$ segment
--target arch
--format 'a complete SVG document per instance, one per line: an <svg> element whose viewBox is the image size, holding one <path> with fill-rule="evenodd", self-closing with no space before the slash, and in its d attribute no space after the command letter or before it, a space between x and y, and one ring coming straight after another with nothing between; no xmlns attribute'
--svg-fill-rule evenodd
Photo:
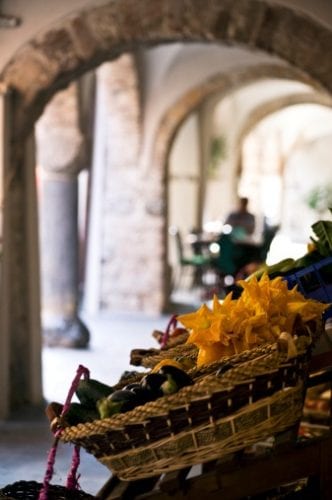
<svg viewBox="0 0 332 500"><path fill-rule="evenodd" d="M249 115L239 134L239 144L241 144L245 138L258 123L268 116L287 107L303 104L316 104L332 108L332 97L319 94L295 94L276 98L263 105L257 106Z"/></svg>
<svg viewBox="0 0 332 500"><path fill-rule="evenodd" d="M164 178L167 178L167 172L168 158L174 141L178 131L182 124L191 112L198 108L204 101L213 97L221 99L231 92L251 83L269 78L273 78L285 80L296 80L311 86L317 92L314 94L296 95L291 98L297 102L303 102L309 97L313 102L326 103L331 103L331 97L327 94L321 91L321 86L310 77L298 69L278 64L258 64L260 65L236 68L226 74L220 74L206 81L201 85L196 87L185 94L169 108L160 121L153 142L154 146L151 163L153 167L163 173ZM277 107L282 105L284 98L276 99L278 104L266 104L267 109L272 109L268 112L273 112ZM165 219L164 223L163 234L164 247L167 248L167 223ZM163 188L163 199L166 200L167 185L164 181Z"/></svg>
<svg viewBox="0 0 332 500"><path fill-rule="evenodd" d="M332 92L332 60L329 53L332 42L332 31L309 15L286 6L262 0L184 0L180 3L176 0L166 0L159 2L152 0L111 0L104 5L76 12L56 23L29 41L13 56L0 75L2 87L9 90L8 117L10 124L6 173L7 191L4 212L6 235L3 252L6 270L6 295L5 299L7 308L4 321L3 334L10 343L5 369L10 383L8 399L12 408L24 402L34 403L39 400L41 380L38 373L32 368L40 362L40 344L36 339L39 326L39 315L37 295L30 294L38 274L37 235L31 221L36 219L32 209L37 195L32 191L33 145L31 138L34 123L41 114L46 104L55 93L86 72L139 46L150 47L160 44L179 42L209 42L245 45L253 50L257 49L280 58L321 85L323 89ZM29 352L28 359L22 359L23 353ZM0 408L0 417L7 411ZM26 202L30 197L29 211ZM290 37L289 32L298 35Z"/></svg>
<svg viewBox="0 0 332 500"><path fill-rule="evenodd" d="M309 76L295 68L273 64L261 64L254 66L249 66L245 68L237 68L230 72L218 75L184 94L174 105L169 108L160 121L153 141L154 147L152 154L153 159L151 163L155 169L162 171L165 178L167 177L168 158L175 138L179 129L189 114L200 106L205 100L214 96L224 97L231 92L251 83L268 78L273 78L285 80L296 80L311 86L317 93L297 94L285 96L273 99L269 102L257 107L257 111L252 111L239 133L239 144L252 127L266 116L286 106L309 102L328 106L332 106L332 97L321 90L321 86ZM167 224L164 224L164 244L166 247L167 237ZM163 199L166 199L167 186L164 182ZM238 173L240 173L240 163L238 160L237 165Z"/></svg>
<svg viewBox="0 0 332 500"><path fill-rule="evenodd" d="M196 87L185 94L175 103L171 106L160 120L153 143L155 146L152 154L154 167L162 168L166 166L167 162L167 158L176 135L179 128L189 114L200 106L203 101L214 96L220 95L220 98L225 97L225 95L241 87L263 79L270 78L289 80L296 80L311 86L319 92L322 88L317 82L301 71L295 68L273 64L260 64L255 66L249 66L245 68L236 68L226 74L220 74L206 81L201 85ZM320 94L322 99L330 100L324 94Z"/></svg>
<svg viewBox="0 0 332 500"><path fill-rule="evenodd" d="M284 5L273 5L262 0L209 0L209 8L200 0L186 0L185 7L174 0L166 0L156 7L154 0L116 0L104 5L78 12L53 26L47 31L37 36L23 47L8 64L0 76L1 80L15 92L14 129L14 139L26 136L47 102L56 91L62 88L75 78L139 44L146 46L179 41L202 41L244 44L278 56L303 71L322 84L328 91L332 92L332 62L329 49L332 45L332 31L309 16ZM295 33L299 36L289 38L289 33Z"/></svg>
<svg viewBox="0 0 332 500"><path fill-rule="evenodd" d="M246 119L239 130L237 139L239 147L237 149L238 159L236 176L240 177L242 168L242 154L243 144L246 138L261 121L277 112L299 105L318 105L329 109L331 115L332 105L332 97L320 94L304 94L300 95L296 94L285 96L273 99L267 103L256 107L252 112L248 114ZM285 205L285 194L287 187L285 180L287 175L289 159L297 152L302 150L311 140L305 139L303 144L295 142L287 149L287 152L279 156L278 169L282 187L282 198L280 204L283 208ZM303 222L305 215L301 214L300 220L298 217L299 213L298 211L296 225L305 229ZM320 165L316 165L318 169L314 168L315 174L318 179L320 178ZM279 212L279 222L282 228L282 212ZM330 137L323 134L320 138L325 137Z"/></svg>
<svg viewBox="0 0 332 500"><path fill-rule="evenodd" d="M276 112L280 111L288 107L295 106L301 104L317 104L331 108L332 108L332 96L321 94L295 94L293 95L288 95L272 99L268 102L258 106L251 112L250 112L240 130L238 136L238 142L239 146L238 151L239 158L237 163L238 169L236 175L240 176L241 172L241 164L240 160L242 145L246 137L255 127L260 121Z"/></svg>

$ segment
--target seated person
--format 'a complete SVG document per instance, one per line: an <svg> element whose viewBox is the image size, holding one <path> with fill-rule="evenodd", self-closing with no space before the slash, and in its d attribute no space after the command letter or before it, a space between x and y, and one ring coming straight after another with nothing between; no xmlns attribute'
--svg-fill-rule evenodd
<svg viewBox="0 0 332 500"><path fill-rule="evenodd" d="M255 216L248 211L248 198L242 196L239 200L239 204L238 209L230 213L225 220L225 224L229 224L232 228L232 236L235 240L239 240L244 239L253 234L255 229Z"/></svg>
<svg viewBox="0 0 332 500"><path fill-rule="evenodd" d="M248 211L248 199L243 197L239 199L239 206L237 210L230 213L226 219L224 224L229 224L232 228L231 232L223 232L218 239L220 250L218 257L214 261L214 265L220 274L225 275L231 275L235 276L239 270L245 265L251 262L259 260L258 251L259 247L253 244L252 238L255 228L255 216Z"/></svg>

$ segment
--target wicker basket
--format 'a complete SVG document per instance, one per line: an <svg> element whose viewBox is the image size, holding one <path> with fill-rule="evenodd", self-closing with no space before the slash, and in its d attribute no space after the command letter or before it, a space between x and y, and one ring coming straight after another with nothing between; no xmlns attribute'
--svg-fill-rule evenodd
<svg viewBox="0 0 332 500"><path fill-rule="evenodd" d="M166 327L165 332L155 330L152 335L160 345L159 349L154 348L146 349L133 349L130 354L130 363L135 366L141 366L147 368L151 368L157 364L159 360L163 359L166 357L170 357L175 358L178 352L183 359L187 354L193 350L192 346L183 347L189 336L189 332L187 329L178 326L177 315L172 315Z"/></svg>
<svg viewBox="0 0 332 500"><path fill-rule="evenodd" d="M290 359L286 351L277 344L268 344L193 371L194 384L183 388L178 393L163 397L127 412L110 418L65 428L61 432L60 439L83 447L120 478L130 480L152 476L224 456L282 432L298 424L301 418L306 385L307 367L313 338L309 335L301 335L296 340L297 354Z"/></svg>
<svg viewBox="0 0 332 500"><path fill-rule="evenodd" d="M166 358L170 359L186 360L191 359L194 361L196 360L198 351L197 347L192 344L185 344L187 338L184 338L182 343L170 348L166 349L151 349L147 350L135 349L131 351L131 364L135 366L141 366L145 368L152 368L162 360L166 359Z"/></svg>
<svg viewBox="0 0 332 500"><path fill-rule="evenodd" d="M44 484L34 481L19 481L7 486L0 490L0 500L38 500L40 492ZM80 490L71 490L62 486L50 485L48 491L48 500L90 500L95 498L95 497Z"/></svg>

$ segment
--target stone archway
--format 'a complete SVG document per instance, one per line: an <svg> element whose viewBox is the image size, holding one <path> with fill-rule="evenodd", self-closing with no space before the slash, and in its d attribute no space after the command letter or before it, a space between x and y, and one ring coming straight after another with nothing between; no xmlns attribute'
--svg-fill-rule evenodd
<svg viewBox="0 0 332 500"><path fill-rule="evenodd" d="M332 97L327 95L318 94L314 95L313 94L303 95L294 94L292 95L285 96L271 100L270 102L256 108L248 117L239 134L239 144L241 144L244 139L257 124L266 117L289 106L295 106L301 104L316 104L328 107L332 107Z"/></svg>
<svg viewBox="0 0 332 500"><path fill-rule="evenodd" d="M226 74L221 74L204 82L202 85L198 86L184 94L174 105L169 108L160 121L153 141L154 147L152 154L154 168L164 172L163 178L167 179L168 158L175 138L181 126L190 113L197 109L204 100L213 97L220 99L243 86L268 78L299 81L311 86L318 93L305 96L301 94L289 98L293 103L308 102L315 102L330 105L331 97L323 92L320 85L314 80L297 69L287 66L263 64L241 68L235 68ZM284 97L258 108L257 116L252 112L249 116L253 118L249 126L263 118L263 109L268 114L285 105L288 98ZM167 249L167 228L165 223L164 230L164 245ZM241 130L238 143L240 144L245 134L245 130ZM165 199L168 187L165 180L163 199ZM237 161L235 166L239 167L241 162Z"/></svg>
<svg viewBox="0 0 332 500"><path fill-rule="evenodd" d="M322 88L316 81L296 68L286 66L265 64L234 69L226 74L220 74L206 81L200 86L196 87L185 94L172 106L167 111L161 119L156 130L154 142L155 146L152 155L154 166L161 169L167 164L167 158L173 142L179 128L188 115L197 108L206 99L214 95L218 95L224 97L229 93L243 86L263 79L270 78L294 80L310 85L319 92ZM319 99L328 101L330 98L323 95Z"/></svg>
<svg viewBox="0 0 332 500"><path fill-rule="evenodd" d="M273 99L269 102L257 107L256 109L249 114L238 135L239 153L240 154L241 146L245 138L258 123L268 116L287 107L294 106L301 104L317 104L328 107L332 107L332 97L329 95L318 93L316 94L297 94L284 96ZM238 161L238 170L237 175L240 175L240 157Z"/></svg>
<svg viewBox="0 0 332 500"><path fill-rule="evenodd" d="M239 145L238 150L238 158L237 162L238 170L236 174L239 178L241 176L242 166L242 158L243 145L247 137L258 124L268 117L279 111L299 105L318 105L327 108L332 109L332 96L319 93L314 94L310 93L306 94L291 94L272 99L268 102L256 107L247 117L238 133L237 141ZM287 162L289 157L299 148L301 148L301 143L296 140L288 146L287 150L282 152L279 157L278 164L278 174L280 178L282 198L284 198L285 186L285 175L287 171ZM299 223L302 226L304 222L303 216ZM257 199L261 198L258 192L256 194ZM284 204L283 201L280 202L281 208ZM279 214L279 215L282 220L282 214ZM259 189L258 184L255 189Z"/></svg>
<svg viewBox="0 0 332 500"><path fill-rule="evenodd" d="M0 76L0 80L16 93L15 114L15 138L27 134L48 100L58 90L88 70L96 67L104 61L113 59L123 52L128 51L137 44L149 46L180 41L202 41L244 44L278 56L309 75L332 93L332 63L329 52L332 42L332 32L307 15L286 6L272 5L262 0L245 1L241 0L210 0L208 9L202 7L202 0L187 0L185 9L173 0L166 0L158 6L151 0L143 0L138 4L133 0L117 0L103 6L76 13L35 38L23 47L6 67ZM289 33L297 32L299 36L289 39Z"/></svg>
<svg viewBox="0 0 332 500"><path fill-rule="evenodd" d="M28 158L27 152L31 144L31 134L34 123L51 97L75 78L139 44L146 46L182 41L222 42L246 45L276 55L309 75L328 91L332 91L332 62L329 51L332 44L332 32L309 16L281 5L273 5L260 0L210 0L208 10L202 0L186 0L185 7L174 0L167 0L158 5L152 0L115 0L103 6L76 13L37 36L22 48L9 63L0 76L0 80L9 91L9 103L11 118L11 125L8 147L8 165L5 173L7 186L4 213L6 232L4 246L6 300L2 308L7 310L2 320L3 334L9 341L8 354L5 364L10 384L8 392L9 408L16 408L25 403L37 403L42 397L40 390L40 374L34 366L39 364L40 344L35 341L38 312L35 302L33 312L29 295L38 270L38 257L29 258L35 251L35 236L31 230L31 218L27 219L26 206L29 194L35 196L26 186L31 186L31 162ZM0 409L1 416L9 412L6 404ZM16 355L23 349L29 354L25 357ZM299 35L290 39L288 34L296 31Z"/></svg>

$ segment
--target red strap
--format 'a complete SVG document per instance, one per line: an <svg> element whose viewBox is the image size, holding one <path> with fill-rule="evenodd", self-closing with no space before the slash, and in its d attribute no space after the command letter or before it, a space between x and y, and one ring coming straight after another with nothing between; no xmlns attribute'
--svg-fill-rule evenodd
<svg viewBox="0 0 332 500"><path fill-rule="evenodd" d="M55 434L54 442L48 454L47 467L45 474L42 488L39 494L38 500L48 500L48 491L51 479L53 477L56 454L60 435L63 429L58 429ZM79 446L75 445L73 452L71 467L67 479L67 489L79 489L78 481L79 477L77 473L80 461L79 450ZM60 416L64 416L68 410L73 396L78 386L80 380L82 376L86 379L90 376L89 370L83 366L79 365L76 375L72 383Z"/></svg>
<svg viewBox="0 0 332 500"><path fill-rule="evenodd" d="M167 326L161 342L161 348L167 347L166 346L169 339L171 329L176 327L177 321L177 317L174 313L174 315L172 315Z"/></svg>

